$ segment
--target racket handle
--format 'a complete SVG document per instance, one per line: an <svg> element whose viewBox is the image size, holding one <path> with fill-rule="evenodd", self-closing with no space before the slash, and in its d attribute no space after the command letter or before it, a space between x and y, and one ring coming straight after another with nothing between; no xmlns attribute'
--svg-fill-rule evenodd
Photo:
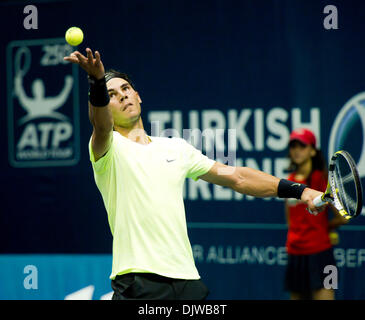
<svg viewBox="0 0 365 320"><path fill-rule="evenodd" d="M322 207L320 206L327 204L325 203L327 202L322 200L322 196L320 196L322 195L318 196L313 200L313 204L317 207Z"/></svg>

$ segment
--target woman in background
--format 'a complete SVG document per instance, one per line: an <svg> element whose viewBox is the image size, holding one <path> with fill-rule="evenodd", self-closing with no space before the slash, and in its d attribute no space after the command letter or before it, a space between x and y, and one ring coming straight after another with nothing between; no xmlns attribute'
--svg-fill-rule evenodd
<svg viewBox="0 0 365 320"><path fill-rule="evenodd" d="M324 280L327 275L323 272L326 265L336 265L332 246L336 244L337 233L335 232L336 228L348 221L340 215L335 208L331 207L334 213L334 218L329 221L328 212L328 206L324 211L317 215L310 214L306 209L306 205L297 200L286 199L285 208L288 230L286 246L288 254L288 261L285 279L285 289L290 292L290 300L297 300L309 299L318 300L335 300L334 290L324 288ZM288 179L295 182L306 184L311 188L325 191L327 183L327 168L322 154L320 150L316 149L316 137L309 129L298 129L291 132L289 146L290 172Z"/></svg>

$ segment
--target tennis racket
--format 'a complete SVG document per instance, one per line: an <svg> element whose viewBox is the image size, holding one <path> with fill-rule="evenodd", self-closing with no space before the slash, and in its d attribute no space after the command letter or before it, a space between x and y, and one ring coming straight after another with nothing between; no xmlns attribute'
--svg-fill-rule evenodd
<svg viewBox="0 0 365 320"><path fill-rule="evenodd" d="M348 152L342 150L334 153L330 160L328 172L328 182L326 190L323 195L315 198L313 202L316 207L319 207L323 205L327 202L332 204L344 218L349 219L358 216L362 209L362 197L363 193L361 183L355 162Z"/></svg>

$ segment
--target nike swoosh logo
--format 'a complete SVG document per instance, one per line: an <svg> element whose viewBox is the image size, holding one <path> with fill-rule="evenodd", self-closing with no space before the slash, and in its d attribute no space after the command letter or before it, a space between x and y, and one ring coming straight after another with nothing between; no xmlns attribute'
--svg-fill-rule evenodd
<svg viewBox="0 0 365 320"><path fill-rule="evenodd" d="M167 162L171 162L177 160L175 159L166 159Z"/></svg>

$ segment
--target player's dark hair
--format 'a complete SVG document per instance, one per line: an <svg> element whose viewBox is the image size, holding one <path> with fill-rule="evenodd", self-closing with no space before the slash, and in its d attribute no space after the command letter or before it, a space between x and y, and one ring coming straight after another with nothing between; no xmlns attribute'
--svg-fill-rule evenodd
<svg viewBox="0 0 365 320"><path fill-rule="evenodd" d="M310 188L311 184L311 181L312 175L314 171L318 170L322 172L326 180L327 180L328 175L326 162L322 152L320 149L315 148L315 146L313 146L316 152L315 156L311 157L312 163L312 169L307 179L307 184ZM290 155L291 154L288 154L289 160L290 158L290 163L288 169L289 172L294 172L298 169L296 164L291 160Z"/></svg>
<svg viewBox="0 0 365 320"><path fill-rule="evenodd" d="M315 156L313 157L312 158L312 168L311 173L308 178L308 185L311 186L311 181L312 173L316 170L317 170L321 171L325 178L326 181L328 177L327 167L325 159L321 150L315 148L316 152Z"/></svg>
<svg viewBox="0 0 365 320"><path fill-rule="evenodd" d="M112 69L108 69L105 74L105 78L106 82L113 78L121 78L127 81L131 86L134 90L136 90L134 85L129 76L125 73L123 73L119 71Z"/></svg>

